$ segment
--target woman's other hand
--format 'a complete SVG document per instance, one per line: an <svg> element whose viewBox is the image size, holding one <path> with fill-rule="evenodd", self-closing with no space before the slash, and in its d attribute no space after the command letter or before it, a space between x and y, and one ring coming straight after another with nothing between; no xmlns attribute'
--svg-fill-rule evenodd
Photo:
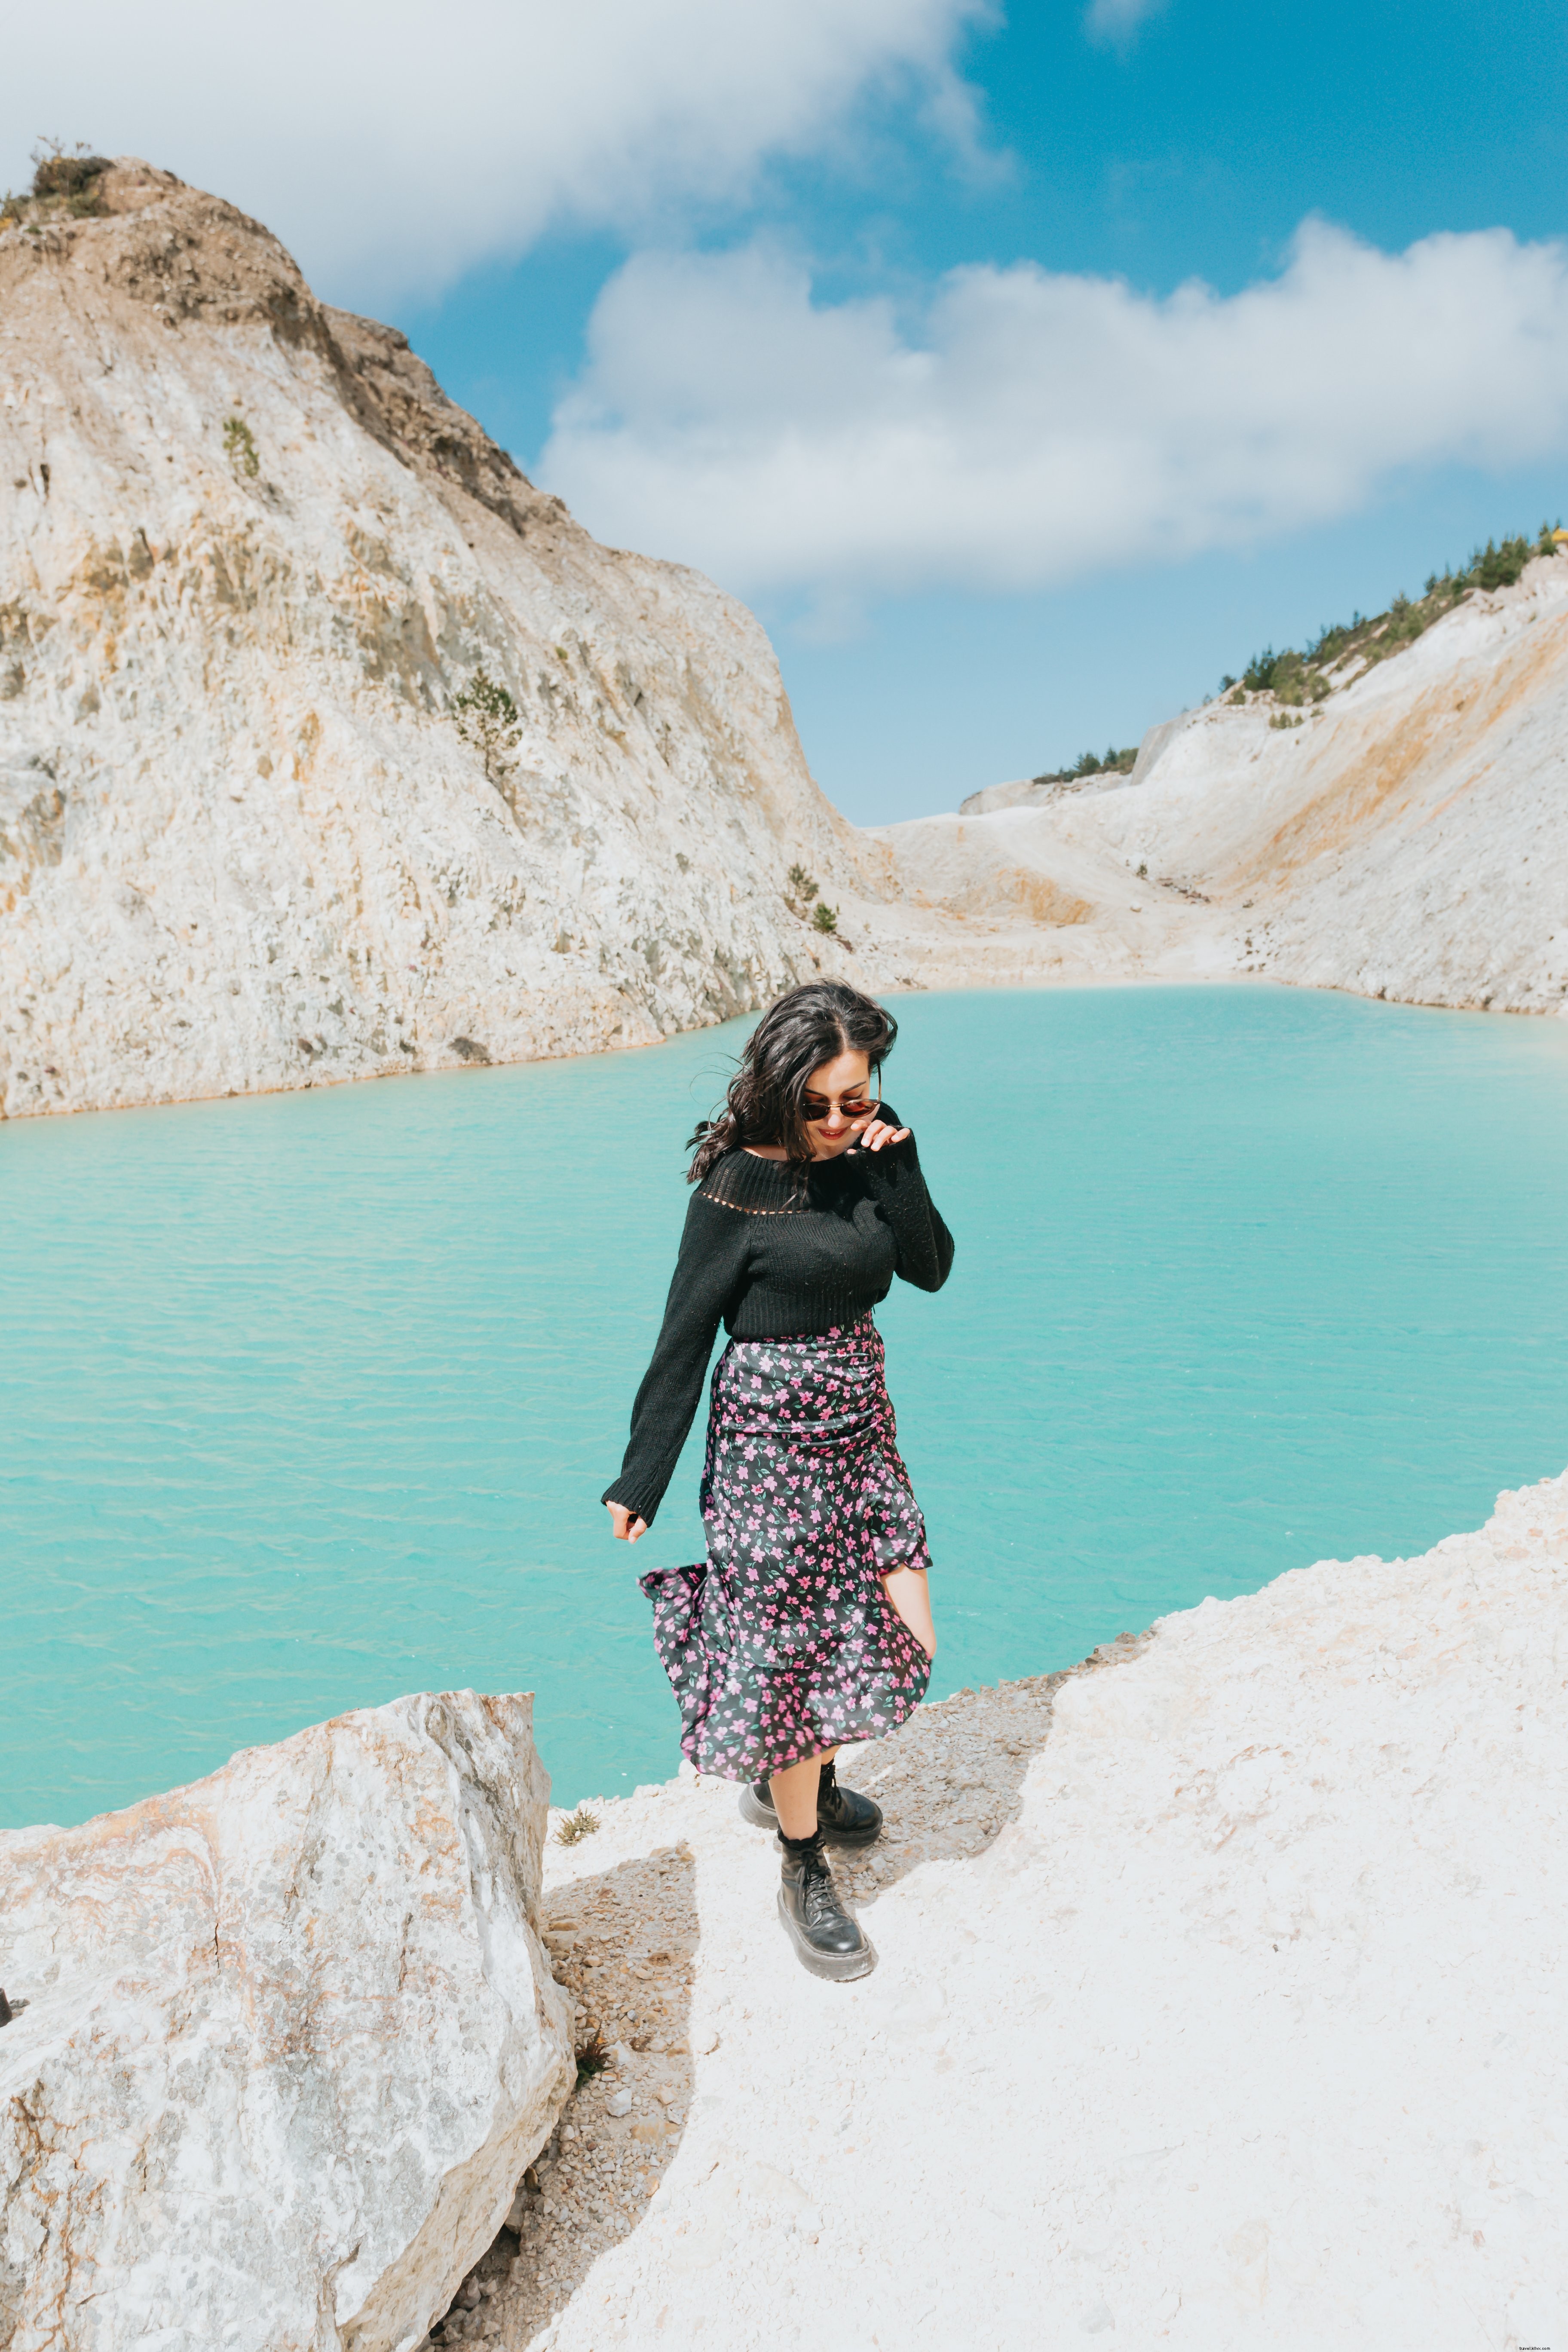
<svg viewBox="0 0 1568 2352"><path fill-rule="evenodd" d="M936 1655L937 1638L931 1605L927 1572L919 1570L906 1569L890 1571L882 1578L883 1589L889 1605L917 1639L930 1661Z"/></svg>
<svg viewBox="0 0 1568 2352"><path fill-rule="evenodd" d="M911 1131L907 1128L895 1129L883 1120L873 1117L860 1132L860 1148L876 1152L889 1145L895 1145L908 1139Z"/></svg>
<svg viewBox="0 0 1568 2352"><path fill-rule="evenodd" d="M605 1505L612 1517L614 1538L635 1543L647 1530L647 1523L640 1517L633 1515L624 1507L614 1502Z"/></svg>

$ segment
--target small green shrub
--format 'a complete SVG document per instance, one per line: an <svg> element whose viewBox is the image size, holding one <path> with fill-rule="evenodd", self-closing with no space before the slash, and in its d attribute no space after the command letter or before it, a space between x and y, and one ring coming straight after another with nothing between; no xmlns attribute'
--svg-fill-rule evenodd
<svg viewBox="0 0 1568 2352"><path fill-rule="evenodd" d="M94 183L110 166L110 159L91 153L83 142L68 151L58 140L42 139L31 158L35 165L32 193L36 199L60 198L73 200L88 197L95 209L100 207Z"/></svg>
<svg viewBox="0 0 1568 2352"><path fill-rule="evenodd" d="M803 919L806 919L818 895L818 885L816 877L810 876L802 864L796 862L787 870L785 893L786 900L795 913Z"/></svg>
<svg viewBox="0 0 1568 2352"><path fill-rule="evenodd" d="M837 925L837 911L820 900L816 905L813 919L814 928L819 933L826 935L836 933Z"/></svg>
<svg viewBox="0 0 1568 2352"><path fill-rule="evenodd" d="M504 784L515 767L522 724L513 697L481 667L477 669L468 686L454 698L451 708L459 738L479 752L487 780L498 789Z"/></svg>
<svg viewBox="0 0 1568 2352"><path fill-rule="evenodd" d="M605 2072L612 2063L612 2053L604 2042L601 2029L596 2027L592 2034L575 2047L576 2087L580 2090L585 2083Z"/></svg>
<svg viewBox="0 0 1568 2352"><path fill-rule="evenodd" d="M1036 776L1031 781L1037 784L1076 782L1101 773L1130 773L1136 761L1138 746L1118 748L1110 745L1102 757L1088 751L1084 751L1071 767Z"/></svg>
<svg viewBox="0 0 1568 2352"><path fill-rule="evenodd" d="M34 175L30 193L7 192L0 205L0 227L23 224L36 231L54 218L100 216L106 210L100 185L100 175L110 168L110 159L92 153L82 142L68 150L63 142L44 138L33 151Z"/></svg>
<svg viewBox="0 0 1568 2352"><path fill-rule="evenodd" d="M573 1813L564 1817L558 1825L555 1833L555 1842L565 1846L572 1846L595 1832L600 1825L598 1817L585 1806L580 1805Z"/></svg>
<svg viewBox="0 0 1568 2352"><path fill-rule="evenodd" d="M226 420L224 430L224 443L226 453L237 476L254 479L259 474L259 458L251 429L242 419L232 416Z"/></svg>
<svg viewBox="0 0 1568 2352"><path fill-rule="evenodd" d="M1485 548L1472 555L1470 573L1475 584L1486 593L1516 583L1525 565L1538 551L1536 546L1521 536L1505 540L1499 545L1489 540Z"/></svg>

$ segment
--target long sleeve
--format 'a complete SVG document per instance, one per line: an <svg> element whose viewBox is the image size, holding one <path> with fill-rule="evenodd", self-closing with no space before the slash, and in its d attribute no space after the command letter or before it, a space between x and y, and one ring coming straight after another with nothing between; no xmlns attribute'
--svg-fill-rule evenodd
<svg viewBox="0 0 1568 2352"><path fill-rule="evenodd" d="M897 1276L919 1287L933 1293L943 1286L955 1255L952 1237L931 1201L920 1165L913 1134L903 1142L858 1155L868 1194L878 1204L895 1239ZM892 1117L884 1107L883 1118Z"/></svg>
<svg viewBox="0 0 1568 2352"><path fill-rule="evenodd" d="M651 1526L678 1461L700 1401L713 1342L727 1303L743 1277L750 1235L751 1218L699 1192L691 1200L658 1339L634 1402L630 1435L620 1474L601 1499L619 1504Z"/></svg>

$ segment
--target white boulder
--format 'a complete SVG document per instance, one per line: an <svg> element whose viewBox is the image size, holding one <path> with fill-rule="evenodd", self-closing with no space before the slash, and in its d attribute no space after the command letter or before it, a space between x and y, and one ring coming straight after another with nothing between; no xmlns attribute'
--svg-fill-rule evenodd
<svg viewBox="0 0 1568 2352"><path fill-rule="evenodd" d="M545 2138L574 2080L569 2001L554 1982L535 1928L549 1782L531 1739L531 1699L462 1693L402 1698L238 1755L210 1779L73 1829L38 1828L0 1836L0 1979L17 2012L0 2036L0 2340L15 2352L118 2352L132 2345L174 2352L408 2352L505 2221L519 2175Z"/></svg>

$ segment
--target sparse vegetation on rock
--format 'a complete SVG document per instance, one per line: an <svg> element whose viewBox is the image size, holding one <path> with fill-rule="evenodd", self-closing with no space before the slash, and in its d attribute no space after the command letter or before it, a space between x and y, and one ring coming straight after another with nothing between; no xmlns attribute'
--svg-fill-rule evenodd
<svg viewBox="0 0 1568 2352"><path fill-rule="evenodd" d="M818 880L797 862L790 867L786 876L784 896L792 912L821 936L833 936L840 946L848 947L852 944L837 933L837 910L820 899Z"/></svg>
<svg viewBox="0 0 1568 2352"><path fill-rule="evenodd" d="M612 2063L612 2053L603 2038L600 2029L596 2025L590 2034L576 2045L576 2086L580 2089L585 2082L605 2072Z"/></svg>
<svg viewBox="0 0 1568 2352"><path fill-rule="evenodd" d="M0 205L0 226L37 223L62 214L78 218L102 215L105 210L99 184L101 174L110 168L110 160L91 152L82 142L68 149L58 140L42 139L31 156L35 168L30 194L7 193Z"/></svg>
<svg viewBox="0 0 1568 2352"><path fill-rule="evenodd" d="M1348 623L1326 625L1307 648L1275 651L1270 645L1253 656L1239 680L1228 673L1220 679L1219 693L1235 704L1244 703L1249 695L1270 694L1279 702L1295 709L1322 701L1337 687L1400 651L1470 595L1515 584L1531 559L1556 552L1558 525L1543 522L1533 539L1521 534L1476 549L1465 567L1429 575L1419 599L1398 594L1385 612L1368 617L1354 612Z"/></svg>
<svg viewBox="0 0 1568 2352"><path fill-rule="evenodd" d="M1096 775L1112 773L1130 774L1137 758L1137 745L1119 748L1110 745L1102 757L1086 750L1072 766L1042 774L1031 779L1035 784L1066 783L1086 780Z"/></svg>
<svg viewBox="0 0 1568 2352"><path fill-rule="evenodd" d="M516 703L511 694L482 667L477 669L468 688L456 697L451 707L459 737L479 753L487 780L497 788L504 784L514 770L521 729Z"/></svg>
<svg viewBox="0 0 1568 2352"><path fill-rule="evenodd" d="M573 1845L596 1832L599 1826L598 1817L587 1807L580 1805L574 1811L567 1815L558 1823L555 1832L556 1843L565 1846Z"/></svg>
<svg viewBox="0 0 1568 2352"><path fill-rule="evenodd" d="M807 919L818 895L818 882L798 861L789 868L786 877L785 899L792 910L802 919Z"/></svg>
<svg viewBox="0 0 1568 2352"><path fill-rule="evenodd" d="M224 430L225 451L237 475L254 479L259 473L259 457L251 430L244 421L234 415L226 420Z"/></svg>

